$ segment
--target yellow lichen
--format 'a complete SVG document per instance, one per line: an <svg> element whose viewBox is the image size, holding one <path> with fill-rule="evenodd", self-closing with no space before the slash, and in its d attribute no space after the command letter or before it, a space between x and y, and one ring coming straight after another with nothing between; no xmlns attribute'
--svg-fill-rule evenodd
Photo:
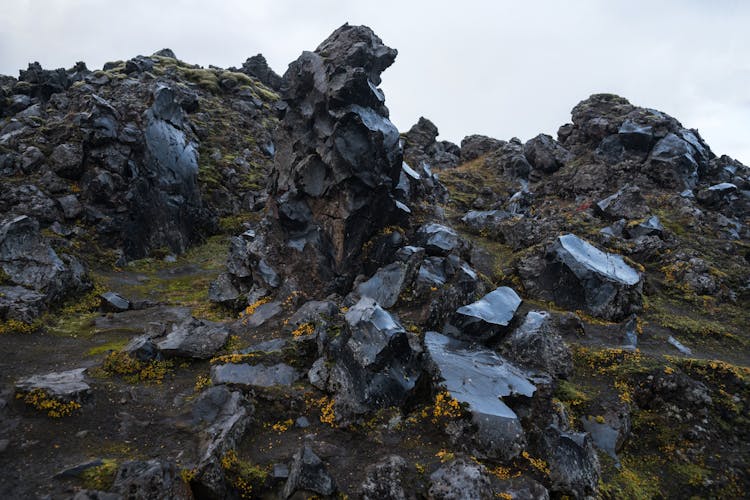
<svg viewBox="0 0 750 500"><path fill-rule="evenodd" d="M124 380L130 383L147 382L152 382L161 384L168 371L174 367L173 361L169 360L163 361L153 360L145 362L140 361L130 355L129 353L121 351L117 351L111 353L105 358L101 368L104 373L108 375L113 375L122 376Z"/></svg>
<svg viewBox="0 0 750 500"><path fill-rule="evenodd" d="M245 362L259 356L259 353L247 353L243 354L239 353L234 353L230 354L222 355L211 358L210 363L213 364L227 364L231 363L236 364Z"/></svg>
<svg viewBox="0 0 750 500"><path fill-rule="evenodd" d="M48 394L43 389L35 389L27 393L22 392L16 393L16 398L23 399L23 402L39 411L46 412L49 417L58 418L69 416L75 411L81 408L81 404L76 401L63 401Z"/></svg>
<svg viewBox="0 0 750 500"><path fill-rule="evenodd" d="M313 334L315 329L313 324L309 323L303 323L294 330L292 332L293 338L297 338Z"/></svg>
<svg viewBox="0 0 750 500"><path fill-rule="evenodd" d="M447 450L441 450L437 452L435 456L439 458L440 462L443 463L453 460L455 458L455 454L454 453Z"/></svg>
<svg viewBox="0 0 750 500"><path fill-rule="evenodd" d="M522 455L530 464L533 467L540 472L546 475L550 473L549 467L546 461L542 459L532 457L527 451L523 451Z"/></svg>
<svg viewBox="0 0 750 500"><path fill-rule="evenodd" d="M293 424L293 420L292 419L288 419L286 420L277 422L272 425L272 429L276 432L280 434L281 434L287 431Z"/></svg>
<svg viewBox="0 0 750 500"><path fill-rule="evenodd" d="M206 388L211 385L211 380L210 376L204 374L200 374L196 377L196 381L194 387L194 392L200 392Z"/></svg>

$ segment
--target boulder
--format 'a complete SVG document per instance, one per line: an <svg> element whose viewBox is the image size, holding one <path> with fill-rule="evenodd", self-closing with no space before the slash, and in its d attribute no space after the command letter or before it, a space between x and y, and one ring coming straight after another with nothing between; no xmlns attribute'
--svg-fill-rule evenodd
<svg viewBox="0 0 750 500"><path fill-rule="evenodd" d="M472 135L464 137L461 142L461 153L460 157L463 162L468 162L485 155L498 149L504 145L506 141L504 141L481 135Z"/></svg>
<svg viewBox="0 0 750 500"><path fill-rule="evenodd" d="M316 384L324 386L334 394L336 418L343 422L354 416L385 407L403 405L414 392L421 371L416 352L412 349L406 332L397 320L370 298L364 297L346 312L346 332L333 340L328 346L326 356L330 363L324 370L310 370L317 379Z"/></svg>
<svg viewBox="0 0 750 500"><path fill-rule="evenodd" d="M621 125L618 130L619 141L627 148L647 152L650 150L655 140L654 127L649 125L641 124L635 122L627 118Z"/></svg>
<svg viewBox="0 0 750 500"><path fill-rule="evenodd" d="M285 364L281 363L271 366L227 363L229 364L215 365L211 367L211 379L214 384L224 384L265 388L276 386L291 386L295 381L299 379L300 375L294 368Z"/></svg>
<svg viewBox="0 0 750 500"><path fill-rule="evenodd" d="M663 187L681 190L687 188L694 188L698 180L698 172L699 164L695 157L695 151L691 144L674 133L670 133L656 143L650 154L649 163L646 173L658 184Z"/></svg>
<svg viewBox="0 0 750 500"><path fill-rule="evenodd" d="M459 458L443 465L430 475L430 486L428 494L430 499L441 500L488 499L495 498L491 485L490 475L485 467L481 464L465 458Z"/></svg>
<svg viewBox="0 0 750 500"><path fill-rule="evenodd" d="M191 318L181 323L173 325L171 332L157 342L157 347L161 353L167 356L207 359L211 357L224 346L229 335L228 329L224 324Z"/></svg>
<svg viewBox="0 0 750 500"><path fill-rule="evenodd" d="M555 378L565 378L572 372L573 362L571 353L553 323L549 313L541 311L529 311L523 323L504 339L500 347L500 351L504 356L523 367L544 372Z"/></svg>
<svg viewBox="0 0 750 500"><path fill-rule="evenodd" d="M600 473L600 467L598 457L594 448L591 437L587 434L560 430L556 425L551 425L545 431L542 438L542 447L550 469L549 476L552 492L572 496L576 498L584 498L596 496Z"/></svg>
<svg viewBox="0 0 750 500"><path fill-rule="evenodd" d="M501 222L513 216L510 212L502 210L476 211L473 210L468 212L462 217L461 221L473 231L484 234L497 232Z"/></svg>
<svg viewBox="0 0 750 500"><path fill-rule="evenodd" d="M247 59L239 70L243 73L256 78L262 83L273 90L281 90L282 78L270 68L265 58L262 54L258 54Z"/></svg>
<svg viewBox="0 0 750 500"><path fill-rule="evenodd" d="M407 266L400 262L395 262L380 269L368 280L358 285L357 292L360 296L372 298L377 303L386 308L392 307L397 301L405 285L407 276Z"/></svg>
<svg viewBox="0 0 750 500"><path fill-rule="evenodd" d="M82 144L78 143L65 143L55 147L51 155L50 160L53 171L59 176L71 180L79 180L84 171L83 154Z"/></svg>
<svg viewBox="0 0 750 500"><path fill-rule="evenodd" d="M452 323L458 330L457 335L463 338L475 341L485 341L508 328L514 317L516 312L522 301L515 291L508 287L499 287L475 302L461 307L456 310Z"/></svg>
<svg viewBox="0 0 750 500"><path fill-rule="evenodd" d="M15 384L16 391L26 393L36 390L40 390L52 397L59 399L71 401L80 401L90 393L90 387L85 378L85 368L71 370L62 372L55 372L42 375L36 375L26 378L18 380Z"/></svg>
<svg viewBox="0 0 750 500"><path fill-rule="evenodd" d="M630 220L642 218L646 216L650 210L647 205L640 189L636 186L627 184L615 193L597 202L594 206L594 210L597 215L611 220L626 219Z"/></svg>
<svg viewBox="0 0 750 500"><path fill-rule="evenodd" d="M573 155L550 136L545 134L540 134L525 143L523 150L526 158L533 168L546 174L551 174L558 170L568 162L573 159Z"/></svg>
<svg viewBox="0 0 750 500"><path fill-rule="evenodd" d="M595 316L614 321L620 320L633 313L639 312L642 307L642 280L639 272L626 264L621 256L604 252L574 235L568 234L559 237L548 248L544 257L533 256L525 259L519 264L519 271L527 293L544 300L551 300L560 306L570 310L583 310Z"/></svg>
<svg viewBox="0 0 750 500"><path fill-rule="evenodd" d="M333 494L337 488L333 479L327 471L325 466L321 459L313 452L309 445L305 445L298 451L294 455L288 478L284 486L282 493L282 497L286 499L293 495L297 491L304 491L313 492L325 496L329 496Z"/></svg>
<svg viewBox="0 0 750 500"><path fill-rule="evenodd" d="M426 332L425 345L430 364L430 370L437 388L446 390L453 399L465 405L477 430L470 438L481 454L489 458L509 460L518 455L525 445L525 435L518 416L501 398L509 396L530 398L536 392L536 387L529 380L529 376L492 350L475 347L435 332Z"/></svg>
<svg viewBox="0 0 750 500"><path fill-rule="evenodd" d="M451 228L441 224L433 223L429 223L420 227L417 232L417 239L421 246L423 246L430 255L440 255L445 256L452 252L459 252L464 248L466 244L461 238L456 231Z"/></svg>
<svg viewBox="0 0 750 500"><path fill-rule="evenodd" d="M0 320L16 320L27 324L31 324L35 318L39 317L46 308L45 296L35 291L19 286L0 286Z"/></svg>
<svg viewBox="0 0 750 500"><path fill-rule="evenodd" d="M664 231L664 227L661 223L659 217L654 215L644 220L631 225L627 225L625 228L625 232L629 238L638 238L644 236L661 236Z"/></svg>
<svg viewBox="0 0 750 500"><path fill-rule="evenodd" d="M121 312L130 309L131 303L116 292L108 291L100 295L102 309L108 312Z"/></svg>
<svg viewBox="0 0 750 500"><path fill-rule="evenodd" d="M77 196L70 194L72 195L67 195L57 198L58 203L63 212L64 217L67 219L75 219L82 213L83 209L82 205L79 201Z"/></svg>
<svg viewBox="0 0 750 500"><path fill-rule="evenodd" d="M74 258L65 255L62 260L39 232L39 224L34 220L24 215L0 222L0 267L10 284L24 287L44 295L47 303L56 302L88 288L88 281L82 264ZM32 296L21 294L17 297L26 303L35 302Z"/></svg>
<svg viewBox="0 0 750 500"><path fill-rule="evenodd" d="M222 457L237 444L243 435L252 415L252 408L239 391L231 391L224 386L214 386L203 391L194 402L192 412L192 424L201 436L201 444L199 450L199 461L195 478L193 482L194 494L200 498L226 498L228 492L221 461Z"/></svg>
<svg viewBox="0 0 750 500"><path fill-rule="evenodd" d="M713 207L718 207L727 202L732 196L738 192L738 187L734 184L725 182L714 185L702 190L698 191L696 195L698 202L706 206Z"/></svg>
<svg viewBox="0 0 750 500"><path fill-rule="evenodd" d="M122 464L117 470L111 492L128 499L135 498L146 500L177 499L187 499L192 498L190 487L181 479L180 472L174 463L157 459L145 461L129 461Z"/></svg>
<svg viewBox="0 0 750 500"><path fill-rule="evenodd" d="M365 478L360 488L360 495L363 500L378 500L382 499L403 500L414 498L414 495L406 492L411 489L407 478L403 477L408 468L406 460L398 455L390 455L373 464L369 465L364 472Z"/></svg>

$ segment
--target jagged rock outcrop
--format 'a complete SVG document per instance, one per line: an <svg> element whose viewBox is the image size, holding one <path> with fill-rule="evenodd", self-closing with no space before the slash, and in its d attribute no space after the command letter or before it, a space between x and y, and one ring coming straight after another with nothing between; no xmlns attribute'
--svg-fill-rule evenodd
<svg viewBox="0 0 750 500"><path fill-rule="evenodd" d="M345 289L360 271L362 247L378 230L389 225L403 224L409 209L397 200L394 191L399 179L402 162L398 131L389 120L382 92L377 88L382 71L393 63L397 51L386 46L369 28L345 25L338 29L313 52L304 52L285 72L283 86L284 116L276 133L275 141L277 148L269 189L270 200L268 213L246 253L253 281L275 289L280 283L269 276L281 274L307 276L300 286L312 296Z"/></svg>
<svg viewBox="0 0 750 500"><path fill-rule="evenodd" d="M239 70L241 72L257 78L264 84L270 88L279 91L282 85L282 78L271 69L265 58L262 54L258 54L247 59Z"/></svg>
<svg viewBox="0 0 750 500"><path fill-rule="evenodd" d="M8 220L0 221L0 293L0 319L12 319L29 323L41 314L46 307L71 297L91 287L84 266L76 258L65 254L58 255L39 231L39 226L37 221L26 216L19 216Z"/></svg>
<svg viewBox="0 0 750 500"><path fill-rule="evenodd" d="M417 123L402 135L403 139L404 157L408 163L419 166L427 164L430 168L442 169L454 167L461 162L461 148L449 141L436 141L439 132L437 126L427 118L420 117Z"/></svg>

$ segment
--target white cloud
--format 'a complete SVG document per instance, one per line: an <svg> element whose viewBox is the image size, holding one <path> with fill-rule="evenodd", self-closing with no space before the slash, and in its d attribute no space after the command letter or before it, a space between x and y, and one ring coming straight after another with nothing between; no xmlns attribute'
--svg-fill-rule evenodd
<svg viewBox="0 0 750 500"><path fill-rule="evenodd" d="M569 120L570 108L594 92L615 92L637 104L660 109L678 118L686 126L699 129L717 154L726 153L750 164L750 98L746 90L750 71L750 31L746 27L750 14L750 3L739 0L579 1L407 1L356 2L349 0L308 1L272 0L208 2L195 0L172 1L134 0L123 2L96 0L18 0L5 5L0 30L0 73L15 74L30 61L38 60L46 67L68 67L82 59L95 69L108 60L123 59L170 46L182 59L204 65L237 66L247 57L262 52L279 73L303 50L312 50L334 29L345 22L370 25L388 44L400 50L396 64L384 74L383 85L395 124L405 130L422 115L435 121L443 137L458 142L465 134L482 133L500 138L517 136L525 140L540 132L555 134L557 127Z"/></svg>

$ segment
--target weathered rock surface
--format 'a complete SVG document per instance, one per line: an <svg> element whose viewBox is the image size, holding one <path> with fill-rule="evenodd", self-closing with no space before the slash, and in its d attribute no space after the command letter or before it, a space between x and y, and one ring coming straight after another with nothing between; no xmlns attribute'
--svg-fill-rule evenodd
<svg viewBox="0 0 750 500"><path fill-rule="evenodd" d="M85 368L71 370L62 372L55 372L43 375L36 375L23 379L17 381L15 385L16 390L20 392L30 392L36 390L44 391L48 395L59 399L79 401L90 393L90 386L86 381L85 372Z"/></svg>
<svg viewBox="0 0 750 500"><path fill-rule="evenodd" d="M471 135L464 137L461 142L461 158L463 162L471 161L481 156L483 156L502 147L506 143L504 141L481 135Z"/></svg>
<svg viewBox="0 0 750 500"><path fill-rule="evenodd" d="M429 497L438 500L461 500L469 498L476 499L490 499L494 497L489 474L486 468L482 465L464 458L459 458L444 465L430 475L431 485L429 491Z"/></svg>
<svg viewBox="0 0 750 500"><path fill-rule="evenodd" d="M182 479L178 469L174 463L154 459L146 461L131 461L123 463L117 470L111 492L128 499L135 498L147 500L178 499L189 499L193 497L188 485Z"/></svg>
<svg viewBox="0 0 750 500"><path fill-rule="evenodd" d="M7 289L9 296L3 299L4 306L0 310L5 309L4 317L29 321L39 315L42 309L38 295L43 295L45 304L51 304L85 290L90 287L84 266L76 259L67 255L58 256L39 231L39 224L34 220L25 216L20 216L0 222L0 269L5 277L2 281L14 287Z"/></svg>
<svg viewBox="0 0 750 500"><path fill-rule="evenodd" d="M325 466L322 461L307 444L294 455L288 478L282 493L282 498L288 498L297 491L307 491L316 493L326 496L331 495L335 492L337 488L333 479L327 471Z"/></svg>
<svg viewBox="0 0 750 500"><path fill-rule="evenodd" d="M164 355L202 359L208 359L224 346L229 335L227 327L219 323L192 318L180 324L173 325L172 329L163 340L157 341L157 347Z"/></svg>
<svg viewBox="0 0 750 500"><path fill-rule="evenodd" d="M408 467L406 460L402 457L397 455L391 455L369 466L365 472L365 479L360 488L361 497L365 500L377 500L386 498L396 500L404 500L416 498L411 489L404 474Z"/></svg>
<svg viewBox="0 0 750 500"><path fill-rule="evenodd" d="M538 311L529 311L526 316L524 322L503 340L500 349L504 356L521 366L548 373L554 378L567 377L573 369L572 355L554 326L549 313Z"/></svg>
<svg viewBox="0 0 750 500"><path fill-rule="evenodd" d="M424 117L420 117L417 123L410 128L403 136L404 156L409 163L415 165L428 165L437 169L454 167L460 163L461 149L450 141L437 141L438 129L434 123Z"/></svg>
<svg viewBox="0 0 750 500"><path fill-rule="evenodd" d="M284 252L285 266L289 272L298 271L308 277L303 287L312 291L332 291L351 281L359 268L358 261L363 244L382 227L398 223L405 214L397 205L393 190L398 182L402 160L398 130L389 120L382 93L378 88L381 72L393 63L397 52L386 46L369 28L345 25L336 31L313 52L304 52L284 75L285 114L276 135L277 150L271 179L270 192L274 207L271 216L274 224L285 232L283 240L294 243L292 252Z"/></svg>
<svg viewBox="0 0 750 500"><path fill-rule="evenodd" d="M266 388L276 386L289 386L299 379L300 375L294 368L282 363L271 366L227 363L229 364L211 366L211 377L214 384L225 384L243 386Z"/></svg>
<svg viewBox="0 0 750 500"><path fill-rule="evenodd" d="M224 386L215 386L206 390L198 397L193 405L192 414L192 424L200 432L201 440L199 462L195 479L194 492L197 496L209 498L224 498L227 494L227 487L221 462L223 455L228 451L234 448L243 435L252 415L252 408L239 392L231 391Z"/></svg>
<svg viewBox="0 0 750 500"><path fill-rule="evenodd" d="M455 340L435 332L428 332L425 337L425 344L431 365L431 369L436 385L447 390L452 398L467 405L472 417L472 421L477 427L476 434L470 437L481 453L489 457L507 460L519 455L525 444L524 432L518 417L514 411L502 401L501 397L510 396L532 397L536 389L528 375L494 352L488 349L474 348L463 342Z"/></svg>
<svg viewBox="0 0 750 500"><path fill-rule="evenodd" d="M583 310L596 316L611 320L619 320L634 312L640 312L642 305L642 281L639 272L626 264L621 256L604 252L574 235L569 234L558 237L548 249L544 258L529 258L518 267L526 289L531 295L550 300L570 310Z"/></svg>
<svg viewBox="0 0 750 500"><path fill-rule="evenodd" d="M643 218L649 211L640 189L636 186L626 185L613 194L595 204L595 211L603 216L612 220L623 219L629 220Z"/></svg>

